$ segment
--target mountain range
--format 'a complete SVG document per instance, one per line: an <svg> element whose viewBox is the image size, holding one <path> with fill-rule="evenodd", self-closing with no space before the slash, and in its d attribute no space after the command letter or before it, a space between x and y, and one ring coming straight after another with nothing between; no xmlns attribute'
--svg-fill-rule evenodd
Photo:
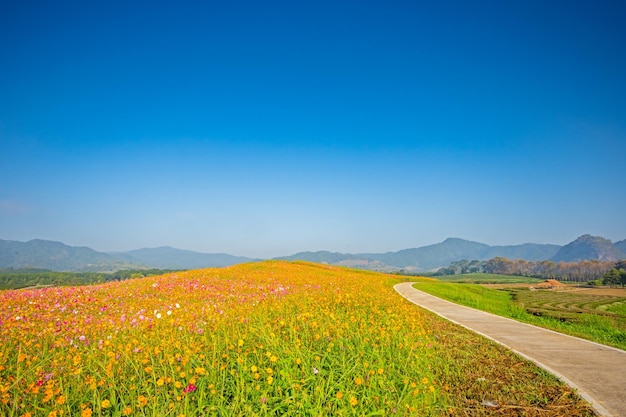
<svg viewBox="0 0 626 417"><path fill-rule="evenodd" d="M167 247L149 248L120 252L99 252L87 247L79 247L69 246L59 242L37 239L26 242L0 240L0 268L35 268L56 271L89 272L112 272L120 270L157 268L162 269L196 269L210 267L219 267L252 261L252 258L242 257L225 254L209 254Z"/></svg>
<svg viewBox="0 0 626 417"><path fill-rule="evenodd" d="M300 260L384 271L403 270L416 272L434 270L460 260L486 260L499 257L532 261L547 260L558 262L568 262L586 260L614 261L626 258L626 239L615 243L603 237L584 235L565 246L529 243L518 245L494 246L458 238L449 238L440 243L421 247L401 250L396 252L351 254L323 251L297 253L293 255L275 258L279 260ZM87 247L74 247L58 242L37 239L26 242L0 240L0 268L37 268L58 271L86 271L109 272L124 269L143 269L148 268L171 269L196 269L208 267L219 267L252 261L257 259L220 253L216 254L198 252L167 247L147 248L122 252L99 252Z"/></svg>
<svg viewBox="0 0 626 417"><path fill-rule="evenodd" d="M164 246L164 247L138 249L125 252L112 252L107 254L118 259L122 259L133 264L145 265L156 268L163 269L197 269L209 267L219 267L248 262L255 260L247 257L236 256L223 253L204 253Z"/></svg>
<svg viewBox="0 0 626 417"><path fill-rule="evenodd" d="M626 240L613 243L605 238L586 234L563 246L548 244L525 243L520 245L492 246L477 242L456 238L449 238L440 243L421 247L379 254L345 254L329 252L304 252L276 259L295 260L303 260L378 270L432 271L448 265L452 262L463 260L476 260L483 261L498 257L531 261L550 260L557 262L574 262L586 260L614 261L626 259Z"/></svg>

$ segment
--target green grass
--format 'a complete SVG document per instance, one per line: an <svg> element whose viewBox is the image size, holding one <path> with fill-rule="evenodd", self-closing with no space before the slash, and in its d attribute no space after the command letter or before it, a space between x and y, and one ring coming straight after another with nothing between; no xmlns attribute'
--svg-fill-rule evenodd
<svg viewBox="0 0 626 417"><path fill-rule="evenodd" d="M611 296L597 296L590 294L573 293L562 291L531 291L527 289L512 289L502 290L487 288L479 285L454 283L437 282L433 283L418 283L413 287L431 294L453 302L539 326L626 350L626 298Z"/></svg>
<svg viewBox="0 0 626 417"><path fill-rule="evenodd" d="M619 301L621 302L616 302L608 306L606 306L605 310L609 312L612 312L626 317L626 301Z"/></svg>
<svg viewBox="0 0 626 417"><path fill-rule="evenodd" d="M446 282L459 282L481 284L517 283L531 283L542 282L539 279L521 276L479 273L470 273L468 274L447 275L435 277L439 280Z"/></svg>

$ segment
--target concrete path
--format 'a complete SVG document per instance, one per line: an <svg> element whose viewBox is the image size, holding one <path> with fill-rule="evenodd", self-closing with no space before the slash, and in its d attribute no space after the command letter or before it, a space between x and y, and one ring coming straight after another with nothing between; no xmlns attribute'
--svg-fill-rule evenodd
<svg viewBox="0 0 626 417"><path fill-rule="evenodd" d="M578 394L591 404L597 413L602 416L626 417L626 352L618 349L551 331L446 301L413 288L411 282L396 284L393 288L406 299L452 322L460 325L501 344L553 374L577 390Z"/></svg>

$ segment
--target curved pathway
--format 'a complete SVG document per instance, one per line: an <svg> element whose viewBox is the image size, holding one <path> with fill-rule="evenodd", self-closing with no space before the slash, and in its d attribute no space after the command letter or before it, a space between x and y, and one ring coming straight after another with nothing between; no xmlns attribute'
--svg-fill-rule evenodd
<svg viewBox="0 0 626 417"><path fill-rule="evenodd" d="M566 383L577 390L578 394L592 405L595 411L602 416L626 416L626 351L621 350L541 328L446 301L413 288L413 282L406 282L395 285L394 289L406 299L454 323L458 324L499 343L558 377Z"/></svg>

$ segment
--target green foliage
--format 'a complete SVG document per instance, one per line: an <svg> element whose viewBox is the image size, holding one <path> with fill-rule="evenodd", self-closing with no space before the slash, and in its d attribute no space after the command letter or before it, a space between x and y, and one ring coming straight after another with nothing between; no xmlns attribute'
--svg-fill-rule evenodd
<svg viewBox="0 0 626 417"><path fill-rule="evenodd" d="M619 272L614 268L613 268L604 275L602 280L604 285L608 285L611 286L617 285L619 282Z"/></svg>
<svg viewBox="0 0 626 417"><path fill-rule="evenodd" d="M623 288L626 284L626 270L622 269L613 268L606 273L603 277L602 281L604 285L614 286L621 285Z"/></svg>
<svg viewBox="0 0 626 417"><path fill-rule="evenodd" d="M441 276L475 273L480 273L506 275L512 275L548 279L558 279L563 281L582 282L600 278L614 266L619 269L619 264L610 261L587 260L576 262L562 262L556 263L552 261L530 261L519 259L512 260L502 257L497 257L484 261L470 261L464 260L452 262L448 267L439 269L434 275Z"/></svg>
<svg viewBox="0 0 626 417"><path fill-rule="evenodd" d="M0 290L15 289L34 287L61 286L77 286L139 278L146 276L160 275L173 271L167 270L150 269L148 270L124 270L111 273L79 272L56 272L47 270L29 269L5 269L0 272Z"/></svg>

